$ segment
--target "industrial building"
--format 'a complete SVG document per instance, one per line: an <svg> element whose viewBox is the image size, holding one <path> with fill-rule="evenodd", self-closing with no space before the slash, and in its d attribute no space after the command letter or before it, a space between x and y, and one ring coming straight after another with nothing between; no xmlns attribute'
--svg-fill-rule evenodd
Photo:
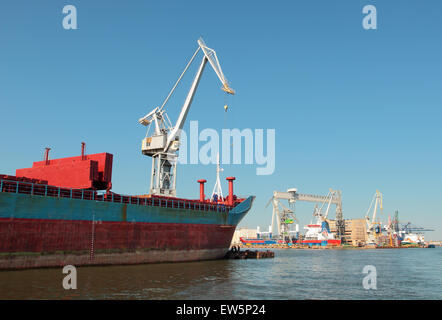
<svg viewBox="0 0 442 320"><path fill-rule="evenodd" d="M345 219L345 225L344 242L356 246L365 244L367 240L367 234L366 223L365 219L361 218L362 219ZM333 234L337 232L336 227L336 220L327 220L329 224L330 230Z"/></svg>
<svg viewBox="0 0 442 320"><path fill-rule="evenodd" d="M237 228L234 233L232 240L232 245L240 245L241 243L240 238L256 238L257 236L257 229L253 229L242 227L241 228Z"/></svg>

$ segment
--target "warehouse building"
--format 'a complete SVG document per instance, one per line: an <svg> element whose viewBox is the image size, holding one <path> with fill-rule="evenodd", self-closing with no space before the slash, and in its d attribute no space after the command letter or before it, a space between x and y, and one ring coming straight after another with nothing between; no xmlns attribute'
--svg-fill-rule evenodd
<svg viewBox="0 0 442 320"><path fill-rule="evenodd" d="M345 220L345 232L344 239L346 243L356 246L365 244L367 240L367 235L366 222L363 218L361 219L349 219ZM329 224L330 230L332 233L336 234L336 225L335 220L327 220Z"/></svg>

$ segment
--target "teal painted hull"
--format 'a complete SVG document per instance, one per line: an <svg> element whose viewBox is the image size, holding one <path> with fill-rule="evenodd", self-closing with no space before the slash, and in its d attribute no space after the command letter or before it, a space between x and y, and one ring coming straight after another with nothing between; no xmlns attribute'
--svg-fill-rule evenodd
<svg viewBox="0 0 442 320"><path fill-rule="evenodd" d="M228 250L237 225L250 209L254 199L252 195L227 212L219 208L211 210L197 204L190 204L191 208L166 207L172 203L160 202L146 205L42 196L0 191L0 269L15 269L63 266L68 264L81 265L132 264L145 263L191 261L222 258Z"/></svg>

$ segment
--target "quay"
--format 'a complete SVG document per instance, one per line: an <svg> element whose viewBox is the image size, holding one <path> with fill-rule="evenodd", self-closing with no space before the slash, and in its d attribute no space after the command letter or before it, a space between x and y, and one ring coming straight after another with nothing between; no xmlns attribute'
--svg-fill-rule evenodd
<svg viewBox="0 0 442 320"><path fill-rule="evenodd" d="M241 245L243 244L237 246L242 249L256 249L304 249L323 250L330 249L335 250L356 249L360 250L371 249L393 249L416 248L432 248L435 246L425 246L411 245L397 246L399 247L391 246L354 246L350 245L330 246L318 246L296 245L279 244L263 245L252 245L254 246L246 245Z"/></svg>
<svg viewBox="0 0 442 320"><path fill-rule="evenodd" d="M241 250L240 246L233 246L227 253L225 257L227 259L257 259L270 258L274 258L274 252L269 250L264 251L256 250L255 251L249 250L241 251Z"/></svg>

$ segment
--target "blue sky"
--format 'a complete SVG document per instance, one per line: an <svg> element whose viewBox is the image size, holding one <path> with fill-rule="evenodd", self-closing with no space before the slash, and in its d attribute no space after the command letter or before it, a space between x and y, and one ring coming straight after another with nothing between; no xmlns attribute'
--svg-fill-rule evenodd
<svg viewBox="0 0 442 320"><path fill-rule="evenodd" d="M296 187L303 193L326 194L330 187L342 190L344 217L355 218L364 216L376 188L384 193L384 221L397 209L401 220L436 229L427 235L427 239L442 239L441 186L442 46L442 3L438 1L373 1L369 0L315 1L225 1L218 3L207 1L73 1L2 1L0 5L0 69L1 151L0 172L13 175L16 168L28 167L42 158L44 147L51 146L51 157L65 157L80 154L80 141L86 141L88 153L109 152L114 154L113 181L114 191L127 194L147 193L150 173L150 159L141 155L140 144L146 130L136 122L139 118L161 103L196 48L198 36L203 36L209 46L217 51L223 70L238 95L227 99L230 110L225 118L224 110L225 98L214 72L206 68L187 120L199 120L199 126L220 130L224 127L276 129L276 170L272 176L256 176L254 164L224 166L226 176L237 176L235 188L239 195L257 195L255 206L240 225L265 228L270 222L272 209L264 207L273 191ZM181 197L198 197L197 179L206 178L211 191L215 177L215 166L187 165L179 167L178 192ZM362 29L362 7L368 4L376 5L378 13L378 30ZM188 75L167 108L172 119L176 119L192 75ZM75 5L78 11L78 30L64 30L62 8L68 4ZM310 221L313 205L299 203L296 213L302 224Z"/></svg>

